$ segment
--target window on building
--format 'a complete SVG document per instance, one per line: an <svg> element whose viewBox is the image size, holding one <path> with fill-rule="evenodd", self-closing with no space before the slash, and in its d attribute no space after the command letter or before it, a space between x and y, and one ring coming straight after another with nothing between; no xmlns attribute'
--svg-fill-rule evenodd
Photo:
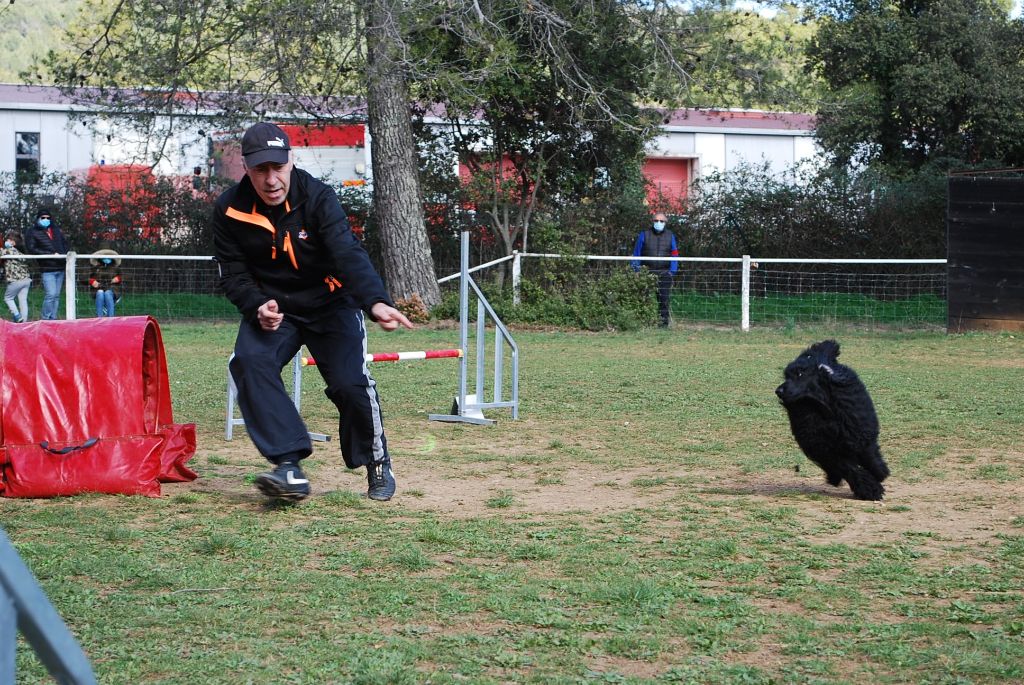
<svg viewBox="0 0 1024 685"><path fill-rule="evenodd" d="M16 177L20 183L37 183L40 175L40 134L36 132L15 132L15 165Z"/></svg>

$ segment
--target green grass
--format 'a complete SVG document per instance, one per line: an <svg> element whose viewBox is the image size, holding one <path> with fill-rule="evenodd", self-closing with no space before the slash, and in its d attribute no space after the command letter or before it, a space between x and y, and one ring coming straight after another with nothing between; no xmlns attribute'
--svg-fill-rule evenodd
<svg viewBox="0 0 1024 685"><path fill-rule="evenodd" d="M875 332L826 329L740 332L684 329L615 334L516 332L521 351L521 421L495 411L495 427L430 423L425 414L447 411L457 382L456 365L444 361L376 366L400 494L384 506L361 497L362 474L298 506L265 506L244 479L263 466L243 436L223 442L224 374L235 325L166 324L164 330L177 420L198 423L197 483L168 486L160 499L90 495L39 501L0 499L0 522L89 656L101 683L965 683L1024 682L1024 528L1018 484L1024 475L1024 346L1020 335ZM809 342L833 336L872 392L882 424L882 447L894 472L886 504L858 502L822 484L821 474L798 452L773 393L784 365ZM429 349L455 345L456 329L371 334L370 351ZM336 433L337 419L312 372L304 385L303 412L313 429ZM445 500L433 509L423 504L440 496L430 483L402 479L415 468L479 496L476 510ZM18 652L19 683L48 683L45 672L22 642ZM337 453L335 442L317 451L309 472L314 484Z"/></svg>
<svg viewBox="0 0 1024 685"><path fill-rule="evenodd" d="M797 322L803 326L829 324L833 322L857 323L863 325L932 326L945 326L947 317L947 302L933 295L920 295L882 300L862 295L847 293L816 292L799 295L752 295L750 302L750 320L753 325L775 325ZM674 318L681 321L708 321L735 324L740 321L742 302L739 295L725 294L706 294L690 291L674 294L671 305Z"/></svg>
<svg viewBox="0 0 1024 685"><path fill-rule="evenodd" d="M146 315L153 316L159 320L215 319L223 322L237 320L237 309L222 295L213 294L207 295L184 293L140 293L130 292L125 294L116 306L116 313L120 316L131 316ZM95 316L95 301L87 290L81 288L76 292L75 305L77 318L89 318ZM43 297L43 290L37 275L29 292L28 304L30 320L39 320ZM62 291L58 310L60 314L59 318L64 318L65 306L64 291ZM10 319L9 311L4 306L3 318Z"/></svg>

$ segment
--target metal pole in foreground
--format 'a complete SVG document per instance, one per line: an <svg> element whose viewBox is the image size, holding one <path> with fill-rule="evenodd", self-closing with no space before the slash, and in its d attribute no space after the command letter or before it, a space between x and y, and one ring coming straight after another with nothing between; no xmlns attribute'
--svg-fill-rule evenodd
<svg viewBox="0 0 1024 685"><path fill-rule="evenodd" d="M468 318L469 284L469 232L464 230L461 234L460 247L460 347L465 352L460 359L459 391L458 402L456 413L461 416L465 415L468 367L466 353L468 349Z"/></svg>
<svg viewBox="0 0 1024 685"><path fill-rule="evenodd" d="M0 529L0 630L0 683L15 683L15 656L16 636L12 626L17 625L29 645L54 679L61 684L74 685L96 685L95 677L87 657L22 560L2 529Z"/></svg>

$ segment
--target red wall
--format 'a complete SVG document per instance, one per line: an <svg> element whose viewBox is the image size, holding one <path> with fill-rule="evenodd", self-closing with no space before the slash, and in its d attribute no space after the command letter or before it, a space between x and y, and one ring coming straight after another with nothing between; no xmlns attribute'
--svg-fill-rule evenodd
<svg viewBox="0 0 1024 685"><path fill-rule="evenodd" d="M656 211L664 211L671 210L686 198L690 180L692 159L648 158L644 164L643 173L649 184L648 199L650 206ZM663 207L666 203L674 206Z"/></svg>

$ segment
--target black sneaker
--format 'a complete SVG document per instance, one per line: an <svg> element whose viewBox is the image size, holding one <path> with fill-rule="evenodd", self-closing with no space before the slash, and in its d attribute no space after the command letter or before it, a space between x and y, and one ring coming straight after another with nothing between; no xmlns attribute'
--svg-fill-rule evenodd
<svg viewBox="0 0 1024 685"><path fill-rule="evenodd" d="M368 489L367 496L371 499L381 501L386 501L391 499L396 491L396 482L392 472L390 458L386 458L384 461L368 465L367 472Z"/></svg>
<svg viewBox="0 0 1024 685"><path fill-rule="evenodd" d="M293 462L283 462L270 471L259 475L255 481L256 487L266 496L283 500L300 501L309 496L311 491L309 482L299 465Z"/></svg>

